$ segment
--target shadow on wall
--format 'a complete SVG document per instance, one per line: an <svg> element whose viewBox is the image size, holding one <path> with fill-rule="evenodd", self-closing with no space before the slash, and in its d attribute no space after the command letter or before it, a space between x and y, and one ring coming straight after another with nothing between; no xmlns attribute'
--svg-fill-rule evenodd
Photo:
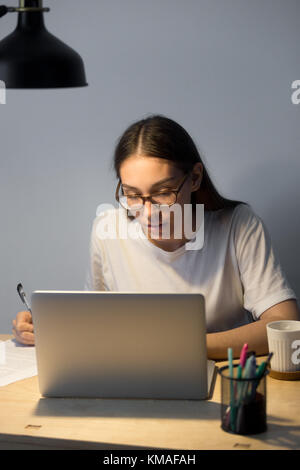
<svg viewBox="0 0 300 470"><path fill-rule="evenodd" d="M290 284L298 297L298 303L300 306L300 274L298 264L300 260L300 250L299 246L300 232L299 201L300 190L299 187L299 163L294 160L287 163L283 161L269 163L260 161L252 170L240 175L238 180L234 182L236 194L240 195L245 194L245 188L249 188L250 194L246 193L245 197L239 196L240 199L250 203L254 211L263 221L267 227L272 238L273 246L279 257L280 262Z"/></svg>

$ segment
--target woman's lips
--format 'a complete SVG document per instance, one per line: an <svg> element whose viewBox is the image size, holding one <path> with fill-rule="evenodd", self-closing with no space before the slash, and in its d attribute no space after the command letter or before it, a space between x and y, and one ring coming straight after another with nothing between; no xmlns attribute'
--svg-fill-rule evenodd
<svg viewBox="0 0 300 470"><path fill-rule="evenodd" d="M160 227L164 224L160 223L159 225L155 225L147 224L148 228L155 227L153 228L157 227Z"/></svg>
<svg viewBox="0 0 300 470"><path fill-rule="evenodd" d="M157 228L163 226L161 225L165 225L165 223L155 224L147 223L149 222L140 220L139 223L145 228Z"/></svg>
<svg viewBox="0 0 300 470"><path fill-rule="evenodd" d="M159 228L166 225L169 222L162 222L158 224L157 223L153 224L149 223L151 222L145 221L140 220L140 224L144 227L149 229L150 228Z"/></svg>

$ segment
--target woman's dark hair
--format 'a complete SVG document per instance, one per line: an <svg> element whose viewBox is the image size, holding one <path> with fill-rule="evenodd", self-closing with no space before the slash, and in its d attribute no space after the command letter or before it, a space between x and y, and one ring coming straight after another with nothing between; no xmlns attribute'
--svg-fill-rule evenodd
<svg viewBox="0 0 300 470"><path fill-rule="evenodd" d="M159 114L155 114L135 122L127 128L119 139L115 149L113 161L114 169L117 179L120 179L120 168L123 162L129 157L137 153L152 157L161 158L169 160L179 169L186 173L192 170L195 163L201 162L203 166L203 175L200 188L192 193L191 198L191 204L202 203L206 202L204 206L209 202L210 210L214 211L227 208L233 208L240 204L245 204L245 202L228 199L221 196L212 182L204 165L194 142L191 137L185 129L173 120L164 116ZM135 217L129 216L127 210L127 215L131 220Z"/></svg>

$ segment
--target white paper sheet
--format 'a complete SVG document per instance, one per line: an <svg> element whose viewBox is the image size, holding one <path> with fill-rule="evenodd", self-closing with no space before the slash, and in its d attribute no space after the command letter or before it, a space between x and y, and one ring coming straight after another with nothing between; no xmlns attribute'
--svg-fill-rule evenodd
<svg viewBox="0 0 300 470"><path fill-rule="evenodd" d="M37 368L35 347L22 345L17 342L13 339L0 342L0 386L3 386L13 382L37 375Z"/></svg>

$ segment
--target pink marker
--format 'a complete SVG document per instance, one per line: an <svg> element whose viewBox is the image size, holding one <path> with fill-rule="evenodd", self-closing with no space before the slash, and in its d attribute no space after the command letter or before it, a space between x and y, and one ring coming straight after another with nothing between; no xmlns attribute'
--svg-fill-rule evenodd
<svg viewBox="0 0 300 470"><path fill-rule="evenodd" d="M248 348L248 344L246 343L245 343L242 349L240 357L240 364L243 368L245 365L246 361L246 357Z"/></svg>

